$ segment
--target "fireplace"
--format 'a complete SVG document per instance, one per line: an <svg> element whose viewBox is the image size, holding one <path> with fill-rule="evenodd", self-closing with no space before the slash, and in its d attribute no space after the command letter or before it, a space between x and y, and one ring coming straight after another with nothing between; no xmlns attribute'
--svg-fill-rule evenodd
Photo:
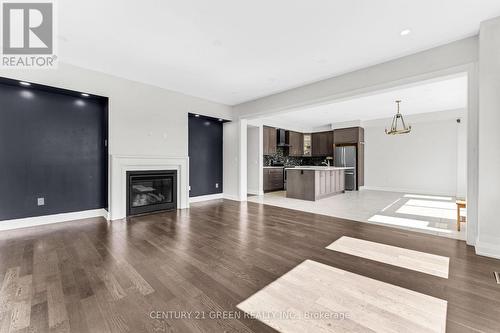
<svg viewBox="0 0 500 333"><path fill-rule="evenodd" d="M177 170L156 170L154 171L126 171L127 187L127 216L149 213L164 210L171 210L177 208Z"/></svg>

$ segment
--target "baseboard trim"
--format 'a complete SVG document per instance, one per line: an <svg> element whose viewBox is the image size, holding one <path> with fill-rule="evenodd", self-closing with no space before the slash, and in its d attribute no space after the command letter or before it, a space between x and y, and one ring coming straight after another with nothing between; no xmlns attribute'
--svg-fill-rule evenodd
<svg viewBox="0 0 500 333"><path fill-rule="evenodd" d="M90 210L75 212L57 214L41 216L26 218L7 220L0 221L0 231L10 230L22 228L65 222L76 220L99 217L104 217L105 219L109 219L107 210L103 209L93 209L95 210Z"/></svg>
<svg viewBox="0 0 500 333"><path fill-rule="evenodd" d="M410 194L419 194L428 195L443 196L447 196L454 197L457 195L455 194L429 191L421 190L410 189L398 188L385 187L367 186L360 186L360 190L370 190L379 191L394 192Z"/></svg>
<svg viewBox="0 0 500 333"><path fill-rule="evenodd" d="M482 241L478 240L476 240L475 249L476 254L479 255L493 258L500 259L500 240L497 241L499 242L493 242L495 243Z"/></svg>
<svg viewBox="0 0 500 333"><path fill-rule="evenodd" d="M218 193L216 194L204 195L200 196L192 197L189 198L189 202L192 203L207 201L212 200L221 199L223 198L223 194L222 193Z"/></svg>

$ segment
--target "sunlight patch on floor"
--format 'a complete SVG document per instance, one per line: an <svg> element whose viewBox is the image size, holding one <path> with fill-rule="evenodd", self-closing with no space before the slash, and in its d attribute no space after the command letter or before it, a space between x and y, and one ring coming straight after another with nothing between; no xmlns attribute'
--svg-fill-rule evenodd
<svg viewBox="0 0 500 333"><path fill-rule="evenodd" d="M427 195L409 194L405 194L404 197L409 198L425 199L436 200L441 200L452 201L453 199L452 197L438 196Z"/></svg>
<svg viewBox="0 0 500 333"><path fill-rule="evenodd" d="M384 244L360 239L343 236L325 248L331 250L348 254L359 257L384 263L444 278L448 278L449 270L449 257L441 256L432 254Z"/></svg>
<svg viewBox="0 0 500 333"><path fill-rule="evenodd" d="M400 198L399 198L390 204L386 206L381 210L382 212L387 210L396 204L402 199Z"/></svg>
<svg viewBox="0 0 500 333"><path fill-rule="evenodd" d="M437 231L443 233L452 233L452 230L437 228L429 226L430 222L426 221L398 217L390 216L379 215L375 215L368 219L369 222L373 222L378 223L391 225L424 230L431 231Z"/></svg>
<svg viewBox="0 0 500 333"><path fill-rule="evenodd" d="M450 210L451 209L417 206L405 204L395 211L396 213L401 214L413 215L425 217L431 217L440 219L444 219L453 220L456 216L456 209Z"/></svg>
<svg viewBox="0 0 500 333"><path fill-rule="evenodd" d="M306 260L236 306L236 307L282 333L309 332L436 332L446 332L447 301L353 273L310 260Z"/></svg>
<svg viewBox="0 0 500 333"><path fill-rule="evenodd" d="M453 202L434 201L430 200L424 200L410 199L404 204L406 205L419 207L432 208L437 208L451 210L456 211L456 204Z"/></svg>

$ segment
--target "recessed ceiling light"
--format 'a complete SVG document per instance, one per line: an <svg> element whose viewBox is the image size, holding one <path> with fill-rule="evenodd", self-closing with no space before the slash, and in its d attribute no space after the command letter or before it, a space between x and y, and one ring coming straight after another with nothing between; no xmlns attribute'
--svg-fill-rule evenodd
<svg viewBox="0 0 500 333"><path fill-rule="evenodd" d="M21 81L19 83L24 86L30 86L31 84L32 83Z"/></svg>
<svg viewBox="0 0 500 333"><path fill-rule="evenodd" d="M195 114L195 117L200 117L200 115L199 114Z"/></svg>
<svg viewBox="0 0 500 333"><path fill-rule="evenodd" d="M221 118L219 118L218 121L221 122L224 120Z"/></svg>
<svg viewBox="0 0 500 333"><path fill-rule="evenodd" d="M401 31L400 34L401 36L405 36L410 34L411 32L411 30L409 29L405 29Z"/></svg>
<svg viewBox="0 0 500 333"><path fill-rule="evenodd" d="M80 94L84 97L89 97L90 95L86 93L82 93Z"/></svg>

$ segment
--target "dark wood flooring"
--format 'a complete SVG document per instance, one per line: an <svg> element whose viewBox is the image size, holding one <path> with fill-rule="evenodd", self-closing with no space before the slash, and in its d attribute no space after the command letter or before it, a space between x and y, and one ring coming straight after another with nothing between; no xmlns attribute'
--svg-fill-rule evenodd
<svg viewBox="0 0 500 333"><path fill-rule="evenodd" d="M309 259L443 299L448 300L447 327L448 332L500 332L500 285L495 284L493 271L500 271L500 261L474 255L473 248L460 241L367 224L258 204L220 200L194 204L189 210L175 211L111 222L100 219L83 220L4 232L0 232L0 332L249 332L275 332L254 318L226 319L221 317L242 315L235 306L303 261ZM343 235L450 257L449 280L328 250L324 248ZM190 314L182 311L192 311L191 319L167 317Z"/></svg>

